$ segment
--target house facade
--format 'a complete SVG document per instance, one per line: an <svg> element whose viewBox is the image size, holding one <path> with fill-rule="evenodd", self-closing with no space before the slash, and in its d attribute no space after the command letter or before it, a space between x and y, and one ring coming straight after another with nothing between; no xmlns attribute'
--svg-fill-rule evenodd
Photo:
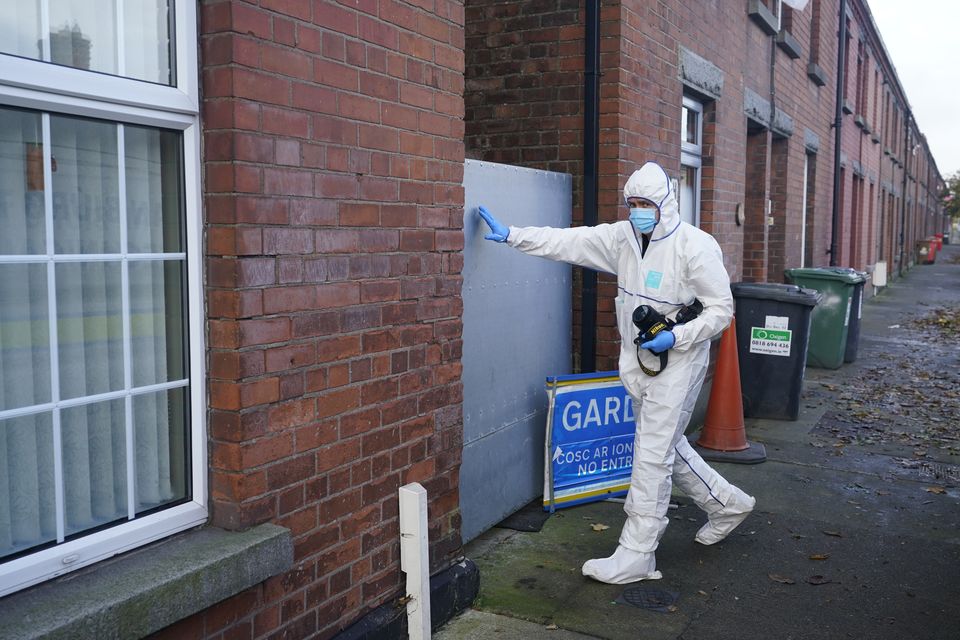
<svg viewBox="0 0 960 640"><path fill-rule="evenodd" d="M943 227L940 175L864 0L809 0L801 10L776 0L724 2L429 0L149 0L91 3L30 0L0 7L0 514L0 630L7 615L80 638L106 628L155 638L346 638L403 626L397 489L414 481L427 488L431 571L441 617L465 605L476 589L477 571L462 554L459 472L463 445L462 324L464 161L471 158L572 174L575 225L623 218L621 186L638 164L656 159L676 182L684 218L718 238L732 281L782 282L784 268L836 264L894 278L914 264L916 242ZM579 273L574 285L574 354L578 369L613 369L618 348L612 278ZM83 594L112 606L85 610Z"/></svg>

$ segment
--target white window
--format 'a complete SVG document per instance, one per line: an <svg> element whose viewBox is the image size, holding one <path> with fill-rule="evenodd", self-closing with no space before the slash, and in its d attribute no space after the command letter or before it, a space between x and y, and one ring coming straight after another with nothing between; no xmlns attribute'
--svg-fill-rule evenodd
<svg viewBox="0 0 960 640"><path fill-rule="evenodd" d="M681 117L681 169L679 195L679 200L681 219L695 226L699 226L700 220L700 203L702 156L703 152L702 135L703 104L689 97L684 96Z"/></svg>
<svg viewBox="0 0 960 640"><path fill-rule="evenodd" d="M20 0L0 5L0 596L206 521L205 422L200 244L199 131L196 68L196 3L190 0Z"/></svg>

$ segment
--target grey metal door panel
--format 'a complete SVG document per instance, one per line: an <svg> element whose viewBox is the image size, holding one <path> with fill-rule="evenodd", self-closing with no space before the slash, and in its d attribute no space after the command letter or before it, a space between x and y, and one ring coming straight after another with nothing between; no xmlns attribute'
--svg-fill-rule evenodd
<svg viewBox="0 0 960 640"><path fill-rule="evenodd" d="M481 203L507 225L569 227L572 207L572 176L467 159L464 176L465 191L463 293L464 312L463 319L464 447L460 475L460 496L463 541L472 539L543 492L543 441L546 418L545 376L569 373L571 360L571 266L525 255L507 246L483 240L488 230L476 212Z"/></svg>

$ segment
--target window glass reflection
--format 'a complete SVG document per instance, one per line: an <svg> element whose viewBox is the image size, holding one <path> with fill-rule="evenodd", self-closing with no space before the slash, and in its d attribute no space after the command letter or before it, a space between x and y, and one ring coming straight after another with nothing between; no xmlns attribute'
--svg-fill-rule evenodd
<svg viewBox="0 0 960 640"><path fill-rule="evenodd" d="M116 75L163 84L173 84L173 57L170 0L11 0L0 3L0 52L76 68ZM49 17L44 38L43 10L45 5Z"/></svg>

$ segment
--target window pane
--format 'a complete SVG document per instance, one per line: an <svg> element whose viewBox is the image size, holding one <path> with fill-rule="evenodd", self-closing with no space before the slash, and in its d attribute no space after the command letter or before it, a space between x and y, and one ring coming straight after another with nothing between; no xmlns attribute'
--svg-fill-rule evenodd
<svg viewBox="0 0 960 640"><path fill-rule="evenodd" d="M124 388L121 301L121 276L119 263L59 263L56 267L60 382L61 397L66 399L118 390Z"/></svg>
<svg viewBox="0 0 960 640"><path fill-rule="evenodd" d="M0 255L45 254L44 182L41 117L40 113L0 108L0 230Z"/></svg>
<svg viewBox="0 0 960 640"><path fill-rule="evenodd" d="M40 264L20 265L0 265L0 410L4 410L44 403L51 401L49 326L46 265Z"/></svg>
<svg viewBox="0 0 960 640"><path fill-rule="evenodd" d="M173 77L173 52L169 0L124 0L124 41L125 71L122 75L133 78L169 85L175 84Z"/></svg>
<svg viewBox="0 0 960 640"><path fill-rule="evenodd" d="M0 558L56 539L56 508L55 504L52 418L49 412L0 421L0 466L4 470L0 475Z"/></svg>
<svg viewBox="0 0 960 640"><path fill-rule="evenodd" d="M61 414L61 426L65 511L65 535L69 536L126 517L127 511L126 446L124 400L116 400L64 409Z"/></svg>
<svg viewBox="0 0 960 640"><path fill-rule="evenodd" d="M124 128L125 144L126 188L128 227L128 251L132 253L182 252L181 225L181 181L182 177L180 139L179 134L169 131L131 126Z"/></svg>
<svg viewBox="0 0 960 640"><path fill-rule="evenodd" d="M155 393L139 395L133 397L137 482L137 513L189 497L190 493L186 474L189 457L187 446L187 388L179 388Z"/></svg>
<svg viewBox="0 0 960 640"><path fill-rule="evenodd" d="M114 0L85 0L81 3L74 0L49 0L50 31L49 35L50 61L55 63L77 68L117 74L117 65L116 26Z"/></svg>
<svg viewBox="0 0 960 640"><path fill-rule="evenodd" d="M41 37L40 4L38 0L0 2L0 52L36 59L41 59L42 51L40 47Z"/></svg>
<svg viewBox="0 0 960 640"><path fill-rule="evenodd" d="M120 253L119 214L119 187L116 125L97 121L60 117L50 117L53 159L53 203L55 251L60 254L99 253Z"/></svg>
<svg viewBox="0 0 960 640"><path fill-rule="evenodd" d="M129 263L131 330L131 349L133 356L133 383L136 387L182 379L186 376L184 351L185 347L183 303L183 270L180 261L146 261Z"/></svg>
<svg viewBox="0 0 960 640"><path fill-rule="evenodd" d="M692 144L699 145L698 135L698 112L694 110L683 107L683 141Z"/></svg>
<svg viewBox="0 0 960 640"><path fill-rule="evenodd" d="M173 52L169 0L123 0L118 7L117 0L49 0L49 37L45 43L41 37L41 0L5 0L0 6L0 52L72 67L165 84L172 84ZM122 11L122 34L118 37L117 26L120 21L117 11ZM48 52L44 53L44 44L48 45Z"/></svg>

